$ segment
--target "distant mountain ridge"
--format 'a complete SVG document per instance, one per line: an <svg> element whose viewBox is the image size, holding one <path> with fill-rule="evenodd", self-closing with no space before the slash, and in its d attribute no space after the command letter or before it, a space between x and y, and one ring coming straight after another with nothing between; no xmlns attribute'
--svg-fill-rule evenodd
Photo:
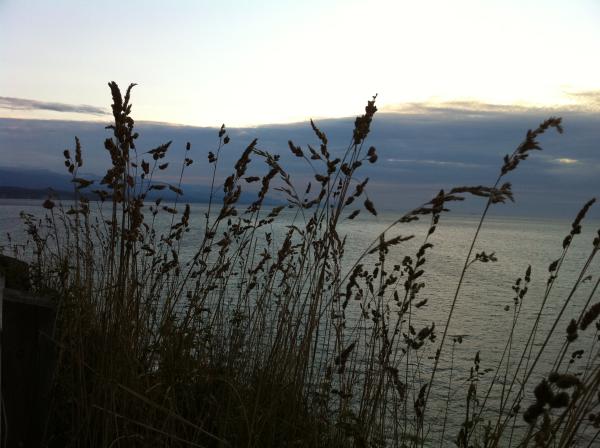
<svg viewBox="0 0 600 448"><path fill-rule="evenodd" d="M61 199L71 199L73 196L73 192L71 192L60 190L56 190L49 188L41 188L37 189L31 188L26 188L10 186L0 186L0 199L42 199L51 196L59 197Z"/></svg>
<svg viewBox="0 0 600 448"><path fill-rule="evenodd" d="M17 187L23 189L33 189L37 190L42 189L46 190L50 188L57 190L68 190L72 189L69 176L44 169L18 168L6 167L0 167L0 186L7 187Z"/></svg>
<svg viewBox="0 0 600 448"><path fill-rule="evenodd" d="M70 176L53 172L49 170L24 168L0 167L0 199L32 199L45 198L52 195L61 199L72 199L74 195L73 184ZM184 202L208 202L211 196L209 187L197 185L182 185ZM166 189L158 192L151 192L147 195L149 200L161 197L167 200L173 200L177 196L171 191ZM81 192L90 197L94 196L92 191L100 188L99 182L100 176L89 174L81 176L95 181L93 185ZM244 193L240 199L240 203L251 203L256 199L256 195L252 193ZM222 189L216 187L213 199L218 201L222 199L223 195ZM265 205L279 204L281 201L266 198Z"/></svg>

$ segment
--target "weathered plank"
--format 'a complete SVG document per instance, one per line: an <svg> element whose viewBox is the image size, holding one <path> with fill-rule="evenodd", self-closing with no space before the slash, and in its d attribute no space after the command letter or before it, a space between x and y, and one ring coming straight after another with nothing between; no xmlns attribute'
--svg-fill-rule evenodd
<svg viewBox="0 0 600 448"><path fill-rule="evenodd" d="M2 352L3 330L3 299L5 280L3 273L0 270L0 404L4 402L4 396L3 392L4 388L4 384L2 380ZM3 406L0 406L0 441L3 440L3 424L4 420L3 409L2 411Z"/></svg>
<svg viewBox="0 0 600 448"><path fill-rule="evenodd" d="M25 306L33 306L54 309L55 307L54 301L48 298L37 296L30 293L9 288L4 288L4 301L9 301L15 303L21 304Z"/></svg>
<svg viewBox="0 0 600 448"><path fill-rule="evenodd" d="M49 397L54 367L55 349L48 336L52 334L55 318L55 307L50 299L37 297L29 292L10 288L0 288L2 344L0 348L2 397L5 413L2 421L6 423L2 436L6 442L6 446L41 446L49 409ZM25 283L20 281L11 285L20 286ZM0 283L4 280L2 276Z"/></svg>

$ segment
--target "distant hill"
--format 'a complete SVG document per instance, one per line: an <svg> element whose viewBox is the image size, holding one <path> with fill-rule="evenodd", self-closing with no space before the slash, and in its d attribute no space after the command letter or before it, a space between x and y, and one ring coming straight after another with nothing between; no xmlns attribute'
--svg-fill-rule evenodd
<svg viewBox="0 0 600 448"><path fill-rule="evenodd" d="M64 174L60 174L50 170L40 169L4 167L0 167L0 185L5 186L16 187L26 189L38 190L42 189L46 191L49 187L55 190L61 190L68 191L73 188L68 176Z"/></svg>
<svg viewBox="0 0 600 448"><path fill-rule="evenodd" d="M71 199L74 195L70 176L53 172L49 170L6 167L0 167L0 198L7 199L35 199L48 197L50 191L60 199ZM210 188L202 185L181 185L184 193L183 202L208 202L210 197ZM166 189L159 192L149 192L147 199L152 200L159 196L168 201L176 198L175 193ZM95 184L81 192L91 198L95 196L91 191L98 188L100 175L86 174L82 176L88 179L95 180ZM256 193L243 193L240 199L240 203L248 204L256 200ZM223 196L223 189L217 186L213 199L220 201ZM281 201L273 198L268 198L264 201L265 205L281 204Z"/></svg>
<svg viewBox="0 0 600 448"><path fill-rule="evenodd" d="M74 196L72 192L61 190L55 190L48 188L26 188L10 186L0 186L0 199L41 199L46 198L50 195L64 199L70 199Z"/></svg>
<svg viewBox="0 0 600 448"><path fill-rule="evenodd" d="M60 174L49 170L6 167L0 167L0 198L7 199L40 199L47 198L50 194L61 199L72 199L74 195L73 190L73 185L70 181L70 177L64 174Z"/></svg>

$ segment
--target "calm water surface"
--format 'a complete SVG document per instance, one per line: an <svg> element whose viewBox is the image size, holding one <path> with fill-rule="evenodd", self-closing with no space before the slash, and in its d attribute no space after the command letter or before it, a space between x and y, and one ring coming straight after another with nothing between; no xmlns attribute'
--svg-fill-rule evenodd
<svg viewBox="0 0 600 448"><path fill-rule="evenodd" d="M562 240L570 230L570 221L533 218L491 217L485 223L475 251L494 252L498 260L494 263L474 263L467 273L449 331L450 336L462 335L463 342L455 348L453 383L457 385L466 382L476 352L480 350L481 370L496 367L512 324L514 294L511 288L517 278L523 276L528 265L532 265L532 282L523 303L520 323L516 330L516 347L522 342L539 308L548 277L548 265L562 253ZM443 330L464 261L478 222L478 216L456 216L451 213L442 216L438 228L429 241L435 245L428 252L424 278L426 285L419 297L429 301L416 315L415 326L435 322L440 338ZM544 310L542 328L548 328L570 291L592 248L592 243L600 223L584 221L582 234L576 237ZM362 253L399 214L381 213L377 218L362 213L355 221L344 220L339 228L339 234L348 236L344 263L348 270ZM0 200L0 245L7 245L7 231L12 235L13 241L23 240L20 210L43 216L40 200ZM399 235L415 235L414 239L390 251L388 261L391 265L401 262L405 255L414 256L425 236L429 222L406 224L395 228L387 234L387 238ZM576 316L591 292L594 283L600 272L600 264L595 260L588 271L593 279L582 284L575 294L555 337L550 343L558 348L564 340L564 328L571 317ZM192 230L186 237L182 258L193 253L199 242L206 205L192 204ZM295 216L290 210L281 215L282 219L270 229L275 238L281 238ZM441 383L448 382L449 358L442 356L438 379ZM550 369L549 360L542 359L539 378ZM445 403L445 389L438 389L439 403ZM423 352L423 358L430 357L434 351L430 348ZM461 406L459 402L456 415L461 418ZM485 374L480 383L485 386Z"/></svg>

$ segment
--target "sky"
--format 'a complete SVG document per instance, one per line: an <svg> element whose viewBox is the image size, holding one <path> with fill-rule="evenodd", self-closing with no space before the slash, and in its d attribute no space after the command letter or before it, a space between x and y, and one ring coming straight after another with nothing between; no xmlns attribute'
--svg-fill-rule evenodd
<svg viewBox="0 0 600 448"><path fill-rule="evenodd" d="M385 208L409 208L428 199L440 189L460 184L486 184L494 181L503 156L513 150L527 131L549 116L563 116L566 134L543 136L543 150L512 175L522 213L549 212L571 215L589 196L600 196L600 61L600 2L596 0L408 1L305 0L301 1L142 1L0 0L0 169L63 172L61 151L72 147L75 134L83 141L87 173L98 177L106 167L107 156L102 144L110 118L110 93L106 82L116 80L123 89L131 82L138 83L133 92L133 115L141 130L140 149L173 139L173 159L181 158L185 142L191 140L195 158L202 161L215 144L216 129L226 122L233 140L224 159L231 163L255 136L263 149L282 154L300 184L311 180L312 169L289 155L288 138L300 145L317 144L306 120L314 117L329 135L333 151L342 154L351 134L354 117L362 113L367 100L377 93L377 113L369 141L381 154L376 166L364 168L372 196ZM207 185L206 165L195 164L185 179L189 185Z"/></svg>
<svg viewBox="0 0 600 448"><path fill-rule="evenodd" d="M0 0L0 117L100 120L109 107L107 81L114 80L124 87L131 82L137 83L135 110L137 119L200 126L248 126L350 116L361 110L365 100L377 93L380 110L399 110L413 103L435 104L455 101L503 105L597 107L580 94L600 91L600 5L598 1L507 0L495 1L312 0L226 1L158 1Z"/></svg>

